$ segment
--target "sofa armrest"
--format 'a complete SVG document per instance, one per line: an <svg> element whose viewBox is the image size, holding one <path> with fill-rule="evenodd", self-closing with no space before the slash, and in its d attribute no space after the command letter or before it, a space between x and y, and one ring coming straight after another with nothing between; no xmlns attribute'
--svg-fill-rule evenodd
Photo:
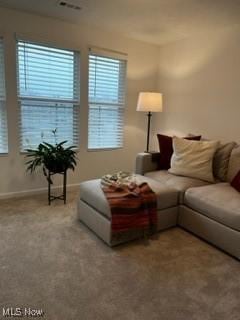
<svg viewBox="0 0 240 320"><path fill-rule="evenodd" d="M135 173L143 175L148 172L157 170L158 166L157 162L160 155L160 153L156 153L158 152L154 153L139 153L136 158L136 160Z"/></svg>

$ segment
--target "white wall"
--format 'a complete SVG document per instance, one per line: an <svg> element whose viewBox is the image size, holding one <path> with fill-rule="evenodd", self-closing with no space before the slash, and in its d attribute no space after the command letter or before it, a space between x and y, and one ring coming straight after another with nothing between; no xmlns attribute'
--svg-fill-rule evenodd
<svg viewBox="0 0 240 320"><path fill-rule="evenodd" d="M189 132L199 134L211 139L218 139L226 141L235 141L240 142L240 128L239 124L240 114L240 43L239 39L240 31L239 27L227 28L210 33L200 34L194 37L179 41L159 48L159 81L158 85L159 91L164 94L164 112L155 116L155 132L164 132L170 134L175 134L184 135Z"/></svg>
<svg viewBox="0 0 240 320"><path fill-rule="evenodd" d="M50 18L18 12L17 11L0 8L0 35L4 36L6 57L6 74L9 144L9 154L5 156L0 156L0 198L10 193L17 193L27 190L32 190L46 187L46 182L41 173L32 176L25 173L24 156L19 153L18 119L19 115L16 88L16 58L14 33L23 35L31 40L40 41L66 48L78 49L81 53L81 101L79 127L80 125L80 138L79 161L77 169L74 173L69 173L68 184L75 184L83 180L101 176L106 173L118 170L133 170L136 153L145 149L146 123L145 115L136 112L137 95L139 91L156 90L157 83L158 47L129 39L113 33L83 25L79 26ZM127 99L125 117L124 148L120 150L91 152L87 152L87 123L88 115L87 86L88 50L89 44L122 52L128 53L127 90Z"/></svg>
<svg viewBox="0 0 240 320"><path fill-rule="evenodd" d="M6 57L6 74L9 140L9 154L5 156L0 156L0 198L10 193L33 190L46 187L46 182L41 173L32 176L25 173L24 156L19 153L18 116L19 118L16 90L16 59L14 34L23 35L31 40L40 41L66 48L78 49L81 53L81 101L79 125L80 129L80 138L79 161L77 169L74 173L69 172L68 184L75 184L83 180L101 176L105 173L120 170L133 170L136 153L145 149L146 139L146 118L144 114L135 112L138 91L158 90L164 94L164 112L153 116L153 125L152 150L157 148L156 132L184 135L190 132L203 135L208 138L219 139L226 141L233 140L240 142L239 120L240 116L240 56L239 27L227 28L206 34L200 34L194 37L159 47L126 38L112 32L88 26L79 26L54 19L0 8L0 34L5 37ZM87 152L87 121L88 117L87 84L88 50L89 44L128 53L127 92L127 99L125 116L124 149L111 151Z"/></svg>

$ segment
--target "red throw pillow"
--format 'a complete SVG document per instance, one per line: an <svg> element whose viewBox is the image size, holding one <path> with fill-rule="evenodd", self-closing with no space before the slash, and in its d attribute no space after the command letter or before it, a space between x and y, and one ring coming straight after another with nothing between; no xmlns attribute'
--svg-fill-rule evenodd
<svg viewBox="0 0 240 320"><path fill-rule="evenodd" d="M231 186L237 190L239 193L240 191L240 171L239 171L232 181L231 184Z"/></svg>
<svg viewBox="0 0 240 320"><path fill-rule="evenodd" d="M171 158L173 153L172 138L172 137L160 134L157 134L158 142L159 142L160 154L158 165L158 169L164 170L168 170L170 167ZM201 136L192 136L188 137L184 137L184 139L193 140L201 140Z"/></svg>
<svg viewBox="0 0 240 320"><path fill-rule="evenodd" d="M157 134L158 141L160 150L160 155L158 164L158 168L164 170L166 170L170 168L170 163L171 157L173 153L172 141L172 137L160 134Z"/></svg>

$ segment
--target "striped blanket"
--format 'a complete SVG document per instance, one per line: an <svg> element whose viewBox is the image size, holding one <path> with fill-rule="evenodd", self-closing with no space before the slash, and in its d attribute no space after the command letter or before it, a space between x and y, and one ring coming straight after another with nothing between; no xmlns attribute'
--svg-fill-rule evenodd
<svg viewBox="0 0 240 320"><path fill-rule="evenodd" d="M143 183L139 185L133 184L127 186L121 187L117 187L114 185L106 186L102 186L102 187L111 209L112 219L111 223L112 227L112 233L113 235L117 233L131 230L136 229L148 230L155 227L157 223L157 202L155 193L150 188L147 183Z"/></svg>

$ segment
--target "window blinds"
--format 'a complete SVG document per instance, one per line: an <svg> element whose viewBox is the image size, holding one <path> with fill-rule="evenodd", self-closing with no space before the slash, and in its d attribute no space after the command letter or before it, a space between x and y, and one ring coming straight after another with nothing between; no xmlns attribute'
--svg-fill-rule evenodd
<svg viewBox="0 0 240 320"><path fill-rule="evenodd" d="M91 51L89 55L89 109L88 132L88 149L105 149L118 148L122 147L123 143L124 110L125 100L126 70L126 60L106 56L95 53Z"/></svg>
<svg viewBox="0 0 240 320"><path fill-rule="evenodd" d="M79 54L74 51L59 49L42 45L18 40L17 44L18 66L18 94L21 113L20 125L21 139L21 150L37 147L40 142L45 141L49 143L59 142L63 140L67 140L69 145L78 145L78 120L79 98L80 83L79 82ZM52 133L56 128L56 140Z"/></svg>
<svg viewBox="0 0 240 320"><path fill-rule="evenodd" d="M4 54L4 49L3 40L4 39L0 38L0 153L7 153L8 151L8 144L7 127L6 106L6 101L5 82L5 75Z"/></svg>

